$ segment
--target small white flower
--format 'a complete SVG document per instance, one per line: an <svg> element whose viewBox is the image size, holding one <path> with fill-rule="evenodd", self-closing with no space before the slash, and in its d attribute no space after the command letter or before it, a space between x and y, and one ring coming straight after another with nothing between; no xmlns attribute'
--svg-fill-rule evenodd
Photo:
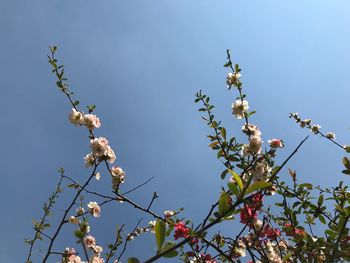
<svg viewBox="0 0 350 263"><path fill-rule="evenodd" d="M168 218L172 216L174 216L175 212L171 210L167 210L163 212L165 213L164 214L166 218Z"/></svg>
<svg viewBox="0 0 350 263"><path fill-rule="evenodd" d="M107 146L107 153L106 155L108 162L112 164L116 159L116 155L110 146Z"/></svg>
<svg viewBox="0 0 350 263"><path fill-rule="evenodd" d="M98 180L100 180L101 175L100 172L97 172L95 175L95 179Z"/></svg>
<svg viewBox="0 0 350 263"><path fill-rule="evenodd" d="M232 105L232 114L236 116L238 120L239 119L242 119L245 115L249 108L248 101L246 100L236 100Z"/></svg>
<svg viewBox="0 0 350 263"><path fill-rule="evenodd" d="M235 248L234 249L234 253L235 257L245 257L246 255L246 247L242 240L238 240L238 241Z"/></svg>
<svg viewBox="0 0 350 263"><path fill-rule="evenodd" d="M155 233L155 230L156 220L153 220L148 223L148 224L150 228L151 233Z"/></svg>
<svg viewBox="0 0 350 263"><path fill-rule="evenodd" d="M311 124L312 120L310 119L307 119L300 121L300 127L303 128L306 126Z"/></svg>
<svg viewBox="0 0 350 263"><path fill-rule="evenodd" d="M99 254L103 252L103 248L102 247L97 245L93 245L91 248L94 253L99 255Z"/></svg>
<svg viewBox="0 0 350 263"><path fill-rule="evenodd" d="M83 120L84 124L88 129L93 130L95 128L99 128L101 125L99 118L96 117L96 115L91 114L87 114L83 116Z"/></svg>
<svg viewBox="0 0 350 263"><path fill-rule="evenodd" d="M261 151L261 147L263 143L263 142L260 136L253 136L249 138L250 142L249 143L249 152L253 153L254 154L259 154Z"/></svg>
<svg viewBox="0 0 350 263"><path fill-rule="evenodd" d="M313 125L311 126L311 130L314 134L318 134L321 127L320 125Z"/></svg>
<svg viewBox="0 0 350 263"><path fill-rule="evenodd" d="M88 167L94 166L95 162L95 159L93 154L91 153L89 154L87 154L84 158L85 162L85 166Z"/></svg>
<svg viewBox="0 0 350 263"><path fill-rule="evenodd" d="M242 154L240 155L244 157L247 156L249 153L249 145L247 144L243 144L241 150L240 154Z"/></svg>
<svg viewBox="0 0 350 263"><path fill-rule="evenodd" d="M90 235L86 236L84 239L84 244L87 246L85 247L91 248L91 247L96 245L96 241L94 237Z"/></svg>
<svg viewBox="0 0 350 263"><path fill-rule="evenodd" d="M127 240L132 241L134 240L134 236L132 234L128 234L127 236Z"/></svg>
<svg viewBox="0 0 350 263"><path fill-rule="evenodd" d="M100 157L107 154L108 148L108 141L107 139L103 137L98 137L100 138L96 138L90 141L90 148L91 148L94 155L98 157Z"/></svg>
<svg viewBox="0 0 350 263"><path fill-rule="evenodd" d="M73 107L72 110L69 116L69 119L72 124L77 125L82 125L84 122L83 118L83 114L75 109Z"/></svg>
<svg viewBox="0 0 350 263"><path fill-rule="evenodd" d="M264 162L257 162L251 172L252 173L254 177L253 178L254 181L265 181L269 178L267 178L268 168L269 168L267 164Z"/></svg>
<svg viewBox="0 0 350 263"><path fill-rule="evenodd" d="M96 203L98 202L89 202L87 206L88 206L90 213L95 217L100 217L100 206Z"/></svg>
<svg viewBox="0 0 350 263"><path fill-rule="evenodd" d="M84 214L85 212L84 208L82 207L80 207L76 209L76 212L77 216L80 216Z"/></svg>
<svg viewBox="0 0 350 263"><path fill-rule="evenodd" d="M239 80L241 76L241 74L236 72L232 73L233 72L229 72L227 75L226 79L226 83L229 89L232 85L238 86L237 85L239 84Z"/></svg>
<svg viewBox="0 0 350 263"><path fill-rule="evenodd" d="M119 183L124 183L125 175L124 171L122 170L123 169L117 166L113 166L111 169L111 174L116 183L121 184Z"/></svg>
<svg viewBox="0 0 350 263"><path fill-rule="evenodd" d="M261 136L261 133L257 126L256 126L252 124L246 124L242 126L242 129L243 133L244 133L249 136Z"/></svg>
<svg viewBox="0 0 350 263"><path fill-rule="evenodd" d="M261 220L257 219L254 223L254 228L256 232L260 232L261 228L262 230L263 222Z"/></svg>
<svg viewBox="0 0 350 263"><path fill-rule="evenodd" d="M78 224L79 221L78 218L77 218L74 216L70 216L68 220L70 224L71 223L74 224Z"/></svg>

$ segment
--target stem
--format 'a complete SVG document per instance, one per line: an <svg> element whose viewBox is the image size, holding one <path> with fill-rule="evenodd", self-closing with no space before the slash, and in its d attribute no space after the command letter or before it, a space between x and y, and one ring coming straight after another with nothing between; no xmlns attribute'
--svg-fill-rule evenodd
<svg viewBox="0 0 350 263"><path fill-rule="evenodd" d="M48 250L43 259L43 263L45 263L51 253L51 251L53 244L59 233L65 222L65 219L71 208L74 206L75 202L78 198L81 193L86 187L94 176L95 174L95 172L99 164L97 164L96 166L95 164L93 171L88 179L82 187L83 188L79 189L77 193L66 210L65 211L63 216L56 231L53 236L49 244Z"/></svg>

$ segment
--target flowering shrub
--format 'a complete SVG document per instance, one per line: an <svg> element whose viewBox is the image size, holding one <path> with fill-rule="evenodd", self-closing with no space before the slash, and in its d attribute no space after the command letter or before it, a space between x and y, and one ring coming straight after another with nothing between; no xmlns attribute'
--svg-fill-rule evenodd
<svg viewBox="0 0 350 263"><path fill-rule="evenodd" d="M74 263L89 262L94 263L126 261L130 263L141 262L136 258L125 259L123 256L129 243L142 234L149 233L155 237L156 255L142 262L153 262L163 258L177 257L180 262L267 262L271 263L290 262L339 262L350 261L350 239L348 223L350 219L350 193L347 186L341 182L335 187L322 189L309 183L299 183L296 173L289 168L290 177L284 180L279 176L280 172L297 152L308 137L303 140L288 157L279 165L274 162L279 149L284 147L284 142L280 139L268 139L265 148L261 130L249 120L256 111L249 111L247 96L244 92L241 80L241 70L238 64L233 63L227 50L227 62L224 66L229 69L226 80L228 90L234 91L237 96L232 104L232 115L242 123L242 132L246 137L246 142L239 142L236 137L229 137L220 121L216 120L212 112L214 107L210 102L210 98L199 90L194 101L201 104L199 111L204 113L203 118L212 131L208 136L210 142L209 146L224 166L219 178L228 186L220 190L218 201L210 206L206 217L199 223L192 222L181 216L181 210L165 210L162 216L152 209L153 202L158 196L155 192L148 207L141 206L120 191L120 186L128 178L122 168L116 165L110 166L116 162L116 155L105 137L96 137L95 132L102 125L99 118L93 114L95 105L87 106L88 113L78 109L79 101L74 101L65 77L63 65L59 65L55 56L57 48L51 46L49 60L57 79L56 85L65 94L72 108L69 118L70 122L76 126L86 128L91 151L83 158L90 175L85 182L81 183L66 175L63 168L59 169L60 177L56 188L43 209L44 213L40 220L34 222L34 238L25 240L30 248L26 262L32 262L34 248L38 240L45 240L45 247L42 251L42 262L57 260L66 263ZM104 248L99 245L88 220L91 216L97 218L103 215L102 206L113 201L117 206L119 202L124 202L152 217L147 226L141 227L139 222L130 233L125 233L126 223L116 230L115 241ZM68 186L76 192L53 231L49 231L48 217L62 190L63 182L69 182ZM320 125L314 123L309 119L302 120L297 113L291 113L290 117L303 128L309 129L314 134L325 138L341 149L350 152L350 146L343 146L335 140L335 134L331 132L323 133ZM67 248L57 252L55 242L65 224L73 224L76 228L74 234L79 246L73 248L71 244L67 244ZM110 173L112 195L107 195L93 191L87 187L93 178L99 180L102 166ZM222 233L216 226L225 221L230 221L236 231L235 235ZM350 174L350 159L343 157L344 174ZM281 210L277 213L272 213L265 202L274 203ZM313 229L316 224L323 224L323 234L316 235ZM86 203L83 194L87 195L93 200ZM137 190L141 185L130 191ZM80 246L81 252L77 252Z"/></svg>

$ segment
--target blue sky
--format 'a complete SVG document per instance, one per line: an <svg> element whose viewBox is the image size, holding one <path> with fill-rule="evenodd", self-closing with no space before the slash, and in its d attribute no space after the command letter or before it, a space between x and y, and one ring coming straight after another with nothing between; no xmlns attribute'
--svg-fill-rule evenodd
<svg viewBox="0 0 350 263"><path fill-rule="evenodd" d="M207 146L207 130L193 101L195 92L201 89L210 96L216 107L215 115L224 122L230 136L240 134L241 123L232 117L230 107L235 95L226 91L225 49L230 48L235 62L241 64L244 86L251 108L258 111L251 121L261 128L265 142L270 138L283 138L286 145L277 159L282 161L308 132L297 127L288 117L288 112L297 111L302 116L313 119L327 131L334 131L342 144L350 144L348 115L350 54L349 1L208 1L159 1L89 1L2 0L0 4L0 71L1 105L4 112L0 134L3 139L1 190L2 207L0 253L4 262L23 262L27 252L22 239L32 236L31 219L39 217L42 205L58 181L57 168L63 166L69 175L82 180L88 175L81 158L89 151L86 131L70 125L67 120L70 107L63 95L54 87L55 80L47 63L48 45L59 45L59 58L65 65L71 88L83 105L97 104L96 112L101 118L102 126L97 132L97 136L106 136L118 155L117 163L127 172L126 190L155 175L155 179L132 197L142 204L147 204L155 190L161 195L153 207L158 212L185 207L185 215L197 222L206 215L211 203L217 200L220 186L225 184L219 178L222 167ZM300 179L325 186L333 185L341 179L348 183L350 179L340 173L343 152L320 138L312 136L288 167L296 169ZM125 204L103 208L100 221L92 220L97 239L106 242L112 240L110 227L128 221L130 230L141 216ZM146 236L130 245L129 254L139 255L143 259L153 254L155 245L152 237ZM72 229L68 228L58 243L58 250L68 246L74 246L74 240L68 237ZM105 176L95 187L101 191L110 192L109 177ZM53 215L58 216L68 199L63 196ZM142 224L146 224L150 218L145 216Z"/></svg>

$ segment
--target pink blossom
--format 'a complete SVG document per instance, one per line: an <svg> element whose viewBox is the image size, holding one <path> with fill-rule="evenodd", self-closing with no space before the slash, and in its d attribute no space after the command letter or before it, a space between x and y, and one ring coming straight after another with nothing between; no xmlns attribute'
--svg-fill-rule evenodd
<svg viewBox="0 0 350 263"><path fill-rule="evenodd" d="M98 255L103 252L103 251L102 247L97 245L93 245L91 248L94 253Z"/></svg>
<svg viewBox="0 0 350 263"><path fill-rule="evenodd" d="M244 204L244 206L241 210L240 216L241 222L241 223L245 224L249 224L247 225L252 226L254 222L257 218L257 214L254 208L252 208L246 204Z"/></svg>
<svg viewBox="0 0 350 263"><path fill-rule="evenodd" d="M179 222L174 225L175 230L174 237L176 241L179 238L188 238L189 236L189 230L183 222L181 222L183 221Z"/></svg>
<svg viewBox="0 0 350 263"><path fill-rule="evenodd" d="M65 263L82 263L81 259L80 257L76 255L76 252L74 248L66 248L64 252L66 254L63 257L62 262Z"/></svg>
<svg viewBox="0 0 350 263"><path fill-rule="evenodd" d="M270 139L272 140L268 140L268 144L269 143L271 148L283 148L284 146L283 141L279 139Z"/></svg>
<svg viewBox="0 0 350 263"><path fill-rule="evenodd" d="M95 217L100 217L100 206L96 203L98 202L89 202L89 204L87 205L91 214Z"/></svg>
<svg viewBox="0 0 350 263"><path fill-rule="evenodd" d="M124 183L125 174L121 167L115 166L114 166L111 168L112 182L112 187L115 191L117 189L120 183Z"/></svg>
<svg viewBox="0 0 350 263"><path fill-rule="evenodd" d="M106 155L107 159L111 164L114 163L115 159L116 161L116 156L114 152L110 146L107 146L107 153Z"/></svg>
<svg viewBox="0 0 350 263"><path fill-rule="evenodd" d="M285 227L284 232L285 232L287 236L301 236L305 235L305 231L304 230L293 226L289 223L287 223L283 226Z"/></svg>
<svg viewBox="0 0 350 263"><path fill-rule="evenodd" d="M108 145L108 141L107 139L103 137L98 137L100 138L96 138L90 141L90 147L92 150L92 154L99 159L99 161L103 160L107 160L111 163L112 163L116 160L116 156L114 152L110 146ZM85 157L87 161L90 157L89 155Z"/></svg>
<svg viewBox="0 0 350 263"><path fill-rule="evenodd" d="M90 248L95 245L96 245L96 241L94 237L90 235L89 235L87 236L86 236L84 240L84 244L89 248Z"/></svg>
<svg viewBox="0 0 350 263"><path fill-rule="evenodd" d="M99 118L96 117L96 115L90 114L86 114L85 116L84 114L83 121L84 119L84 124L88 129L93 130L95 128L99 128L101 125Z"/></svg>
<svg viewBox="0 0 350 263"><path fill-rule="evenodd" d="M94 155L98 157L100 157L107 154L108 148L108 141L107 139L103 137L98 137L100 138L96 138L90 141L90 148L91 148Z"/></svg>
<svg viewBox="0 0 350 263"><path fill-rule="evenodd" d="M260 232L260 236L262 237L266 236L266 238L272 239L276 239L277 237L281 235L281 233L279 229L275 228L274 229L272 228L268 225L266 225L264 229Z"/></svg>

